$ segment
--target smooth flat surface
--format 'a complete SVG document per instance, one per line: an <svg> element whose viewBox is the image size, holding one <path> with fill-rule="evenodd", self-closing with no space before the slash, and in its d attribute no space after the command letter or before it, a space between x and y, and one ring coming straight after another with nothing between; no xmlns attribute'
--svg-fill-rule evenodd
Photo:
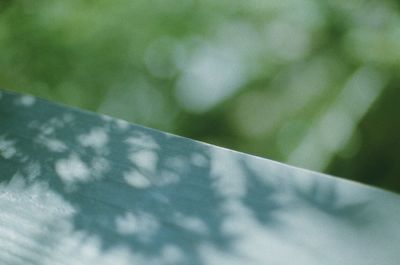
<svg viewBox="0 0 400 265"><path fill-rule="evenodd" d="M121 121L56 105L31 97L0 92L0 264L123 264L220 264L242 264L355 265L397 265L400 258L400 199L397 195L355 183L291 167L271 161L219 148L137 126Z"/></svg>

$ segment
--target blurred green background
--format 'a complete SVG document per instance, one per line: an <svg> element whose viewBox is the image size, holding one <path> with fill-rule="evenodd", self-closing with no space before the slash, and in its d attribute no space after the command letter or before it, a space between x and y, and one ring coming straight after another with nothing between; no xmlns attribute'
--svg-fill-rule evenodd
<svg viewBox="0 0 400 265"><path fill-rule="evenodd" d="M129 121L241 151L367 183L395 191L400 191L400 36L400 1L328 0L138 0L91 1L3 0L0 4L0 87L30 94L125 119Z"/></svg>

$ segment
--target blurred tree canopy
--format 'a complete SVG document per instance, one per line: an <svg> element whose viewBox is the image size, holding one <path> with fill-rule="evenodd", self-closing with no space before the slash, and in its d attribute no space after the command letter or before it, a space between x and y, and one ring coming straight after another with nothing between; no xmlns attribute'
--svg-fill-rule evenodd
<svg viewBox="0 0 400 265"><path fill-rule="evenodd" d="M219 145L304 167L326 172L400 192L400 91L399 87L400 53L400 2L387 0L268 0L219 0L139 0L91 1L7 0L0 3L0 87L7 89L29 93L49 99L114 116L133 122Z"/></svg>

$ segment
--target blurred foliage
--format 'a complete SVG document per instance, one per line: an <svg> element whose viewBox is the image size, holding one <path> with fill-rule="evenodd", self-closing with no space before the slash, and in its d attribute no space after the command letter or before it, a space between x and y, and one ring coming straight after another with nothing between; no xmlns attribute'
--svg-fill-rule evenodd
<svg viewBox="0 0 400 265"><path fill-rule="evenodd" d="M117 117L148 126L238 150L364 182L400 192L400 101L399 79L400 61L400 1L380 0L268 0L229 1L193 0L141 0L89 1L9 0L0 2L0 86L7 89L24 92Z"/></svg>

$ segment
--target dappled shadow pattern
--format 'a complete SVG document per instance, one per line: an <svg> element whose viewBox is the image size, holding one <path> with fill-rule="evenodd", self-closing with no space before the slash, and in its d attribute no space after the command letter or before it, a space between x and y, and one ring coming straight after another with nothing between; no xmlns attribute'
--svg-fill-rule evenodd
<svg viewBox="0 0 400 265"><path fill-rule="evenodd" d="M131 126L122 121L78 112L41 104L35 104L33 99L3 94L0 113L2 121L0 126L2 143L9 143L3 151L2 168L2 181L8 181L17 174L24 176L29 184L39 181L48 183L50 188L75 207L74 229L101 236L103 249L118 245L128 246L136 252L140 251L142 255L158 256L166 246L179 248L180 253L185 253L182 263L201 264L196 254L196 247L202 242L212 242L217 248L225 248L229 246L229 239L220 232L222 218L219 207L220 199L212 187L209 156L205 147L190 141L136 126Z"/></svg>
<svg viewBox="0 0 400 265"><path fill-rule="evenodd" d="M11 205L2 204L6 213L13 211L24 218L32 218L46 228L44 233L35 232L31 239L43 245L33 254L19 257L20 264L43 262L61 242L57 235L63 229L70 232L90 250L84 250L90 257L99 252L110 253L115 250L128 250L139 255L149 264L239 264L250 260L253 264L273 264L287 261L291 258L281 253L299 250L307 258L299 259L297 264L321 264L321 259L328 264L337 264L336 255L329 252L335 247L340 249L337 243L353 229L357 234L353 248L359 248L374 235L377 242L385 237L373 233L386 222L384 217L393 216L399 220L399 215L379 212L379 205L373 204L371 198L392 203L400 200L373 189L362 189L358 186L314 173L299 170L266 160L212 147L196 142L127 123L123 121L56 106L31 97L0 93L0 158L1 180L0 189L25 189L26 193L21 193L17 199L8 194ZM43 196L41 205L27 206L27 209L38 207L43 211L34 216L24 211L24 200L34 204L37 196ZM67 225L54 221L58 216L71 216L71 231L66 229ZM387 255L397 257L397 252L392 249L381 249L377 258ZM327 256L316 254L316 244L322 240L320 252L327 251ZM322 233L319 229L329 223L331 227ZM356 261L369 257L355 256L350 259ZM283 251L279 253L268 253L269 249ZM298 233L300 228L305 237ZM91 240L97 243L90 245Z"/></svg>

